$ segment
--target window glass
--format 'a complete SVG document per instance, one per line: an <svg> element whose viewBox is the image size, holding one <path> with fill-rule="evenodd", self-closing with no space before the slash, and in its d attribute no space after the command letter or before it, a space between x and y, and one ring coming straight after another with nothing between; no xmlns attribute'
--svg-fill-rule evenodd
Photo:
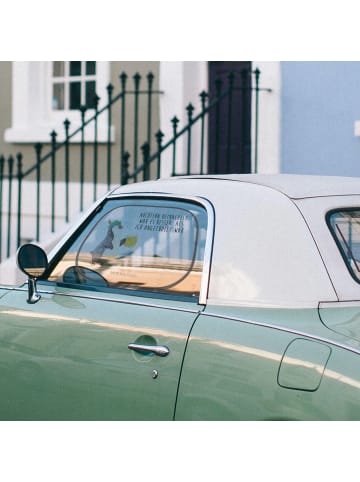
<svg viewBox="0 0 360 482"><path fill-rule="evenodd" d="M54 61L53 64L53 76L55 77L64 76L64 62L58 61Z"/></svg>
<svg viewBox="0 0 360 482"><path fill-rule="evenodd" d="M356 280L360 283L360 209L345 209L333 212L328 215L328 222L332 233L344 259L351 273Z"/></svg>
<svg viewBox="0 0 360 482"><path fill-rule="evenodd" d="M71 82L70 85L70 109L79 109L81 105L81 86L80 82Z"/></svg>
<svg viewBox="0 0 360 482"><path fill-rule="evenodd" d="M95 87L96 89L95 81L89 81L91 82L86 82L86 107L89 108L95 108L95 94L96 96Z"/></svg>
<svg viewBox="0 0 360 482"><path fill-rule="evenodd" d="M58 83L53 85L53 89L52 106L54 110L63 110L64 108L64 84L62 83Z"/></svg>
<svg viewBox="0 0 360 482"><path fill-rule="evenodd" d="M70 76L80 76L81 74L81 61L70 61Z"/></svg>
<svg viewBox="0 0 360 482"><path fill-rule="evenodd" d="M199 296L207 226L207 215L205 209L196 204L177 201L156 199L150 200L132 199L134 200L109 200L73 243L62 258L53 269L48 279L52 281L131 290L140 290L194 297Z"/></svg>
<svg viewBox="0 0 360 482"><path fill-rule="evenodd" d="M54 61L52 64L52 110L77 110L83 105L90 109L95 108L95 97L97 86L97 79L96 74L97 70L96 61Z"/></svg>
<svg viewBox="0 0 360 482"><path fill-rule="evenodd" d="M86 64L86 75L95 75L96 73L96 62L94 61L87 61Z"/></svg>

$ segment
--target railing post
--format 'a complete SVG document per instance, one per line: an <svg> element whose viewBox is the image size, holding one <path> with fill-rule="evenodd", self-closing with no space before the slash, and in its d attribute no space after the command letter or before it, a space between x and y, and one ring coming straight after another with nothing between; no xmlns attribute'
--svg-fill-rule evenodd
<svg viewBox="0 0 360 482"><path fill-rule="evenodd" d="M40 192L41 170L41 152L43 145L40 143L36 143L34 147L35 148L36 156L36 200L36 241L39 241L40 237Z"/></svg>
<svg viewBox="0 0 360 482"><path fill-rule="evenodd" d="M179 120L175 115L171 120L173 127L173 147L172 166L172 176L175 176L176 174L176 148L177 132L177 128L179 121Z"/></svg>
<svg viewBox="0 0 360 482"><path fill-rule="evenodd" d="M80 156L80 212L83 212L84 190L84 173L85 165L84 167L85 157L85 125L84 127L85 119L85 114L87 109L84 105L80 107L81 119L81 133Z"/></svg>
<svg viewBox="0 0 360 482"><path fill-rule="evenodd" d="M143 156L143 180L149 180L150 176L149 175L149 162L150 148L149 143L145 142L141 147Z"/></svg>
<svg viewBox="0 0 360 482"><path fill-rule="evenodd" d="M247 93L251 87L249 84L249 72L246 68L241 71L242 83L242 102L243 110L242 117L243 115L242 128L242 157L244 164L246 173L248 166L248 172L251 172L251 159L249 159L249 152L251 148L250 141L247 137L247 126L245 120L247 117ZM250 81L251 83L251 76Z"/></svg>
<svg viewBox="0 0 360 482"><path fill-rule="evenodd" d="M95 93L94 99L95 109L94 132L94 148L93 171L93 201L95 201L97 197L97 188L98 166L98 117L99 113L98 112L98 108L100 97L98 97Z"/></svg>
<svg viewBox="0 0 360 482"><path fill-rule="evenodd" d="M220 139L219 141L220 133L220 96L222 84L222 80L218 78L215 82L216 96L217 101L216 105L215 120L215 173L218 173L219 161L219 157Z"/></svg>
<svg viewBox="0 0 360 482"><path fill-rule="evenodd" d="M122 159L121 168L121 184L124 185L128 184L129 174L129 162L130 154L126 151L125 151Z"/></svg>
<svg viewBox="0 0 360 482"><path fill-rule="evenodd" d="M56 159L56 141L57 133L53 130L50 135L51 137L51 144L52 148L51 153L51 231L54 232L55 230L55 193L56 171L55 167Z"/></svg>
<svg viewBox="0 0 360 482"><path fill-rule="evenodd" d="M7 258L11 257L10 256L11 231L11 219L12 197L12 187L13 171L14 159L12 155L8 158L8 213L7 234Z"/></svg>
<svg viewBox="0 0 360 482"><path fill-rule="evenodd" d="M69 221L69 131L70 121L66 118L64 122L65 132L65 219L68 224Z"/></svg>
<svg viewBox="0 0 360 482"><path fill-rule="evenodd" d="M200 159L200 174L204 173L204 154L205 134L205 116L206 100L208 96L208 94L204 91L203 90L200 94L201 102L201 138Z"/></svg>
<svg viewBox="0 0 360 482"><path fill-rule="evenodd" d="M233 102L232 98L233 90L234 76L233 72L230 72L228 78L229 85L228 104L228 120L227 125L228 129L227 136L226 162L226 173L228 174L230 173L231 157L231 150L232 128L232 102Z"/></svg>
<svg viewBox="0 0 360 482"><path fill-rule="evenodd" d="M121 86L121 129L120 150L120 154L121 160L123 159L125 151L125 120L126 98L126 87L127 75L124 71L120 76Z"/></svg>
<svg viewBox="0 0 360 482"><path fill-rule="evenodd" d="M139 89L141 78L140 74L136 73L133 77L134 81L134 134L134 149L133 153L134 161L134 170L136 171L138 164L138 140L139 118ZM134 181L137 182L137 175L135 175Z"/></svg>
<svg viewBox="0 0 360 482"><path fill-rule="evenodd" d="M22 205L22 161L23 157L21 153L18 153L16 157L17 159L17 168L18 190L18 199L17 220L17 248L19 248L21 241L21 222L22 208L21 203Z"/></svg>
<svg viewBox="0 0 360 482"><path fill-rule="evenodd" d="M254 72L255 76L255 139L254 166L254 172L257 173L258 171L258 122L259 100L259 85L260 71L257 67Z"/></svg>
<svg viewBox="0 0 360 482"><path fill-rule="evenodd" d="M110 190L111 180L111 126L112 116L111 118L112 113L111 109L112 103L112 93L114 88L112 84L107 85L108 99L108 117L107 140L107 184L108 190Z"/></svg>
<svg viewBox="0 0 360 482"><path fill-rule="evenodd" d="M187 172L188 176L190 174L191 166L191 139L192 119L192 115L194 110L194 106L190 103L186 108L188 115L188 135L187 156Z"/></svg>
<svg viewBox="0 0 360 482"><path fill-rule="evenodd" d="M147 141L149 145L149 149L151 149L151 135L152 121L151 123L152 117L152 97L153 89L152 91L153 86L153 82L154 76L152 72L149 72L147 76L148 84L148 128Z"/></svg>
<svg viewBox="0 0 360 482"><path fill-rule="evenodd" d="M161 156L162 144L162 140L164 136L160 129L155 135L157 142L157 178L159 179L161 176Z"/></svg>

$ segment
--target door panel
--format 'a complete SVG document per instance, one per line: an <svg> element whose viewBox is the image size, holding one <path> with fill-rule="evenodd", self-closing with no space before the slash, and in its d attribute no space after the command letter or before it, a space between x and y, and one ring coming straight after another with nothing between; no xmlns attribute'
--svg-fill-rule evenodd
<svg viewBox="0 0 360 482"><path fill-rule="evenodd" d="M144 298L104 295L96 297L81 290L70 291L60 287L55 293L42 294L41 300L33 306L26 303L26 292L14 291L3 297L0 314L0 376L1 382L0 413L2 419L65 420L171 420L173 416L181 364L188 335L197 313L197 304L177 302L176 309L169 308L169 302L164 300L149 300L149 304L144 304ZM169 350L168 357L135 352L128 348L129 343L137 343L166 346Z"/></svg>

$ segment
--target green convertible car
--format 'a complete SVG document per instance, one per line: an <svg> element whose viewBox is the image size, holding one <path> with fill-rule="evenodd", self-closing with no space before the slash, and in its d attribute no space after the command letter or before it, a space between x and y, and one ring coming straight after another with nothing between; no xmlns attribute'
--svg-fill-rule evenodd
<svg viewBox="0 0 360 482"><path fill-rule="evenodd" d="M29 278L21 287L0 287L0 420L360 420L360 179L293 175L228 175L223 176L197 176L145 182L119 187L98 201L47 256L40 246L26 244L18 250L18 266Z"/></svg>

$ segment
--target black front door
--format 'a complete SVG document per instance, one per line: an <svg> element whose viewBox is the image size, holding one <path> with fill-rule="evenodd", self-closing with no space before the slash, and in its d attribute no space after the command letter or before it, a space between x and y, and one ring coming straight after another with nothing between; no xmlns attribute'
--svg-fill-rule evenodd
<svg viewBox="0 0 360 482"><path fill-rule="evenodd" d="M209 102L214 101L220 93L227 92L211 110L209 116L209 139L208 172L212 174L237 173L251 173L251 62L243 61L210 61L209 66Z"/></svg>

